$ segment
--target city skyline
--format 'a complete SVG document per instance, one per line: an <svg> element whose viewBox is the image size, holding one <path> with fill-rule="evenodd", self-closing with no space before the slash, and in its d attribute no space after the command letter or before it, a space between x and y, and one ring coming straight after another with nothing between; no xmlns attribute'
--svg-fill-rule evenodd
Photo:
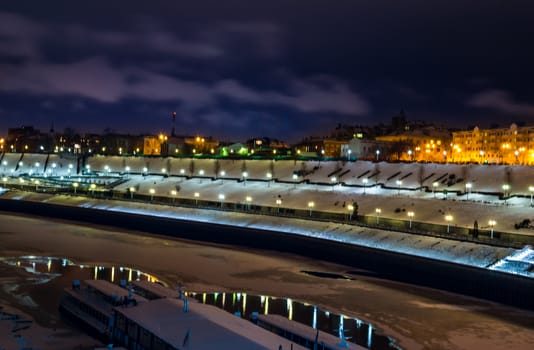
<svg viewBox="0 0 534 350"><path fill-rule="evenodd" d="M506 2L493 1L461 3L409 1L401 3L337 1L334 7L325 1L304 1L257 3L236 0L228 2L206 1L183 4L159 1L148 3L138 1L82 4L58 1L28 5L2 1L0 37L0 130L27 124L46 131L53 123L58 130L70 127L83 132L101 132L107 128L126 133L155 133L171 131L171 111L177 111L176 132L182 134L199 134L238 139L250 136L270 136L294 142L305 136L322 134L339 123L355 125L386 123L403 108L410 120L421 120L464 128L475 124L485 128L495 124L505 127L514 122L534 123L534 89L528 85L534 73L531 63L534 53L529 44L534 31L528 22L534 13L534 5L523 1Z"/></svg>

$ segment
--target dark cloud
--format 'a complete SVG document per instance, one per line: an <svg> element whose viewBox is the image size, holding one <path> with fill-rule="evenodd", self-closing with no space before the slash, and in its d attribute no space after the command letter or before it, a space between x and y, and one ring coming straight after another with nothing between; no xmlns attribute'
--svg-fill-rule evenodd
<svg viewBox="0 0 534 350"><path fill-rule="evenodd" d="M476 94L469 99L467 103L470 106L494 110L506 114L514 116L534 116L534 104L516 101L507 91L496 89L489 90L485 90Z"/></svg>
<svg viewBox="0 0 534 350"><path fill-rule="evenodd" d="M56 0L34 3L30 8L22 2L0 2L0 70L0 131L17 124L39 124L53 119L95 129L94 123L106 123L117 129L148 130L165 128L167 115L174 109L181 113L184 130L214 135L223 129L226 135L249 135L271 131L281 138L292 138L331 129L338 123L362 124L386 122L403 107L413 119L446 121L459 126L517 116L534 121L533 105L534 51L532 47L534 6L531 2L515 0L505 2L498 0L456 2L407 0L400 2L339 0L333 3L322 0L304 0L264 2L199 0L194 2L145 1L79 2Z"/></svg>

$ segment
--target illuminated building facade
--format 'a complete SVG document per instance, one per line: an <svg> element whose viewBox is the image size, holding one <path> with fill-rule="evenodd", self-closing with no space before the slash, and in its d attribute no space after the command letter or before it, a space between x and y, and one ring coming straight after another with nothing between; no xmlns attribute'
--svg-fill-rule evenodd
<svg viewBox="0 0 534 350"><path fill-rule="evenodd" d="M512 124L509 128L487 129L480 129L476 127L471 131L465 131L453 132L451 157L453 162L477 162L475 163L530 165L534 165L534 126L522 127Z"/></svg>

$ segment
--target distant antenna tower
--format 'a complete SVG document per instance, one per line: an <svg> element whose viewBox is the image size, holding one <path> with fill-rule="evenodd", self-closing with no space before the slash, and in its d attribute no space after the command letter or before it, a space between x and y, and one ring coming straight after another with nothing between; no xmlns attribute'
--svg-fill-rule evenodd
<svg viewBox="0 0 534 350"><path fill-rule="evenodd" d="M175 110L172 114L172 129L171 136L176 136L175 133L175 124L176 116L177 114Z"/></svg>

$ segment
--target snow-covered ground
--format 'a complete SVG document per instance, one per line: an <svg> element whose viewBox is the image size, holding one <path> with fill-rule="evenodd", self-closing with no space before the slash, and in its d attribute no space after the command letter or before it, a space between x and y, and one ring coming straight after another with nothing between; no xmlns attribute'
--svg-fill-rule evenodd
<svg viewBox="0 0 534 350"><path fill-rule="evenodd" d="M313 237L408 254L484 268L490 267L494 269L533 276L532 272L524 268L524 264L519 269L509 264L495 266L497 262L517 255L517 251L510 248L499 247L467 242L462 242L435 237L422 236L398 232L387 231L344 224L258 215L243 213L168 206L137 202L98 200L84 197L68 196L55 196L25 192L12 191L4 194L3 198L11 198L15 200L27 200L97 209L141 214L203 222L216 222L224 225L241 226L256 229L272 230Z"/></svg>
<svg viewBox="0 0 534 350"><path fill-rule="evenodd" d="M378 219L387 218L409 221L408 212L413 212L413 221L445 225L450 224L451 232L459 228L472 228L476 219L480 231L486 234L491 230L490 220L494 221L494 231L525 235L534 235L534 231L528 228L516 229L514 225L526 219L534 221L534 209L531 205L534 168L525 166L477 165L367 162L315 161L229 160L176 158L108 157L97 156L88 158L85 168L90 176L74 175L77 164L72 159L51 155L42 173L70 187L75 180L83 187L93 183L99 186L116 183L113 189L125 193L134 188L133 196L171 197L256 205L348 214L348 203L357 202L359 215L376 216L376 210L381 209ZM99 201L87 198L59 196L45 200L102 209L138 212L263 229L270 229L308 235L483 267L491 266L496 269L511 268L514 272L532 275L532 261L517 263L515 258L497 263L512 253L511 249L491 247L485 245L393 232L342 224L185 208L163 207L147 203L116 201ZM20 180L14 176L29 172L31 167L22 166L12 173L9 166L20 161L20 155L6 153L3 158L8 164L2 167L10 176L4 180L15 185ZM43 155L25 155L22 162L41 166ZM10 198L42 198L37 194L10 194ZM445 221L448 214L453 220ZM505 191L503 184L510 186Z"/></svg>

